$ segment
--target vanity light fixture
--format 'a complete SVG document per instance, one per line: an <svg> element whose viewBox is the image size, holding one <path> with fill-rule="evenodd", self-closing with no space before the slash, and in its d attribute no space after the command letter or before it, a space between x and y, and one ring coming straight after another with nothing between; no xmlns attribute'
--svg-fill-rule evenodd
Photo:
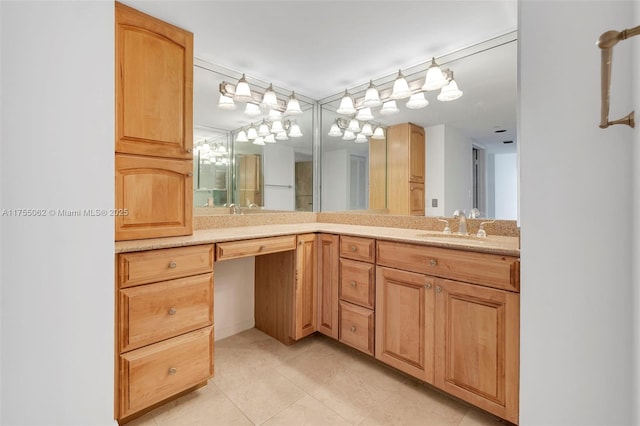
<svg viewBox="0 0 640 426"><path fill-rule="evenodd" d="M363 103L363 107L377 107L382 105L382 101L380 100L380 96L378 90L374 84L372 80L370 80L370 84L366 91Z"/></svg>
<svg viewBox="0 0 640 426"><path fill-rule="evenodd" d="M355 137L354 143L367 143L368 141L367 137L364 134L360 133Z"/></svg>
<svg viewBox="0 0 640 426"><path fill-rule="evenodd" d="M295 96L294 92L293 91L287 102L287 106L284 114L287 115L299 115L303 114L303 111L301 110L299 102Z"/></svg>
<svg viewBox="0 0 640 426"><path fill-rule="evenodd" d="M407 98L411 95L411 91L405 77L399 69L398 75L395 81L394 80L393 89L390 98L395 100Z"/></svg>
<svg viewBox="0 0 640 426"><path fill-rule="evenodd" d="M294 138L302 137L303 135L298 124L296 123L292 123L289 130L288 136Z"/></svg>
<svg viewBox="0 0 640 426"><path fill-rule="evenodd" d="M258 105L253 103L248 102L250 103L246 103L244 114L250 117L256 117L258 116L262 113Z"/></svg>
<svg viewBox="0 0 640 426"><path fill-rule="evenodd" d="M388 115L393 114L399 112L397 105L395 100L389 100L385 102L384 102L380 111L380 113L384 115Z"/></svg>
<svg viewBox="0 0 640 426"><path fill-rule="evenodd" d="M273 87L271 83L263 95L262 102L262 104L270 108L277 108L278 106L278 102L276 94L273 88Z"/></svg>
<svg viewBox="0 0 640 426"><path fill-rule="evenodd" d="M258 136L262 136L263 137L267 136L272 133L271 132L269 128L269 127L263 119L263 122L261 123L257 132Z"/></svg>
<svg viewBox="0 0 640 426"><path fill-rule="evenodd" d="M375 130L372 136L371 135L371 139L385 139L385 136L384 131L382 127L378 126Z"/></svg>
<svg viewBox="0 0 640 426"><path fill-rule="evenodd" d="M356 119L362 121L372 120L374 117L371 111L371 107L366 107L359 110L358 111L356 115Z"/></svg>
<svg viewBox="0 0 640 426"><path fill-rule="evenodd" d="M353 99L346 89L345 93L341 100L339 108L337 110L337 114L351 115L357 113L355 108Z"/></svg>
<svg viewBox="0 0 640 426"><path fill-rule="evenodd" d="M453 72L451 72L451 79L448 84L442 87L441 92L437 97L438 100L443 102L456 100L462 96L463 92L458 88L457 84L453 78Z"/></svg>
<svg viewBox="0 0 640 426"><path fill-rule="evenodd" d="M253 101L253 99L249 85L246 79L245 74L243 74L236 85L235 89L235 93L233 97L234 101L245 102L249 102Z"/></svg>
<svg viewBox="0 0 640 426"><path fill-rule="evenodd" d="M353 132L349 130L345 130L342 139L346 141L350 141L355 139L356 137L356 136Z"/></svg>
<svg viewBox="0 0 640 426"><path fill-rule="evenodd" d="M251 123L251 127L248 129L247 134L247 139L250 140L254 140L258 138L258 135L256 130L253 126L253 123Z"/></svg>
<svg viewBox="0 0 640 426"><path fill-rule="evenodd" d="M238 133L236 137L236 142L249 142L249 140L246 133L244 129L241 129Z"/></svg>
<svg viewBox="0 0 640 426"><path fill-rule="evenodd" d="M426 107L429 103L427 99L425 98L424 93L425 92L417 92L413 94L412 94L410 98L406 103L406 107L410 109L418 109Z"/></svg>
<svg viewBox="0 0 640 426"><path fill-rule="evenodd" d="M264 142L267 143L276 143L276 140L274 135L272 134L270 134L264 137Z"/></svg>
<svg viewBox="0 0 640 426"><path fill-rule="evenodd" d="M220 94L218 105L219 108L225 110L235 110L237 107L234 102L232 97L227 96L222 94Z"/></svg>
<svg viewBox="0 0 640 426"><path fill-rule="evenodd" d="M437 90L443 87L446 83L446 79L443 74L440 68L437 64L434 57L427 71L424 84L421 89L427 91Z"/></svg>
<svg viewBox="0 0 640 426"><path fill-rule="evenodd" d="M253 142L253 144L258 145L265 145L264 138L262 137L257 137Z"/></svg>

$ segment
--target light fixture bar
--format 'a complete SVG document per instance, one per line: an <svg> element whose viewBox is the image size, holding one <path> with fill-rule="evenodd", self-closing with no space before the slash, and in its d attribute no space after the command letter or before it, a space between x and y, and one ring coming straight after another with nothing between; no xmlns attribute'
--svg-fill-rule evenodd
<svg viewBox="0 0 640 426"><path fill-rule="evenodd" d="M219 84L219 90L220 94L228 97L233 98L235 94L236 85L225 81L224 81ZM264 91L257 90L249 83L251 90L251 95L253 102L257 104L261 104L264 96ZM270 107L283 113L286 109L287 101L276 98L277 104Z"/></svg>

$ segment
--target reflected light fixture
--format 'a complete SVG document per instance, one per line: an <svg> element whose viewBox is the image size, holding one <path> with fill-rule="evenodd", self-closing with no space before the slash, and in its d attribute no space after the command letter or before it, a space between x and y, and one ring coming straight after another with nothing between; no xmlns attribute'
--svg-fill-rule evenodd
<svg viewBox="0 0 640 426"><path fill-rule="evenodd" d="M377 107L383 104L380 98L379 93L377 89L373 83L370 79L370 83L365 94L363 105L365 107Z"/></svg>
<svg viewBox="0 0 640 426"><path fill-rule="evenodd" d="M247 103L245 107L245 111L244 112L247 116L254 117L258 116L262 113L258 105L253 103Z"/></svg>
<svg viewBox="0 0 640 426"><path fill-rule="evenodd" d="M265 145L264 138L262 137L257 137L253 142L253 144L258 145Z"/></svg>
<svg viewBox="0 0 640 426"><path fill-rule="evenodd" d="M274 108L278 107L278 102L276 94L273 88L271 83L263 95L262 104L269 107L270 108Z"/></svg>
<svg viewBox="0 0 640 426"><path fill-rule="evenodd" d="M355 133L360 131L360 127L359 123L357 119L351 119L348 126L347 130L348 130Z"/></svg>
<svg viewBox="0 0 640 426"><path fill-rule="evenodd" d="M355 137L354 143L367 143L368 141L367 137L364 134L360 133Z"/></svg>
<svg viewBox="0 0 640 426"><path fill-rule="evenodd" d="M271 127L271 133L276 133L276 134L284 131L284 129L280 120L275 120L277 121L273 121Z"/></svg>
<svg viewBox="0 0 640 426"><path fill-rule="evenodd" d="M251 127L248 129L247 134L247 138L250 140L254 140L258 137L256 129L253 127L253 123L251 123Z"/></svg>
<svg viewBox="0 0 640 426"><path fill-rule="evenodd" d="M271 120L280 120L282 117L282 112L275 109L270 109L268 115L268 119Z"/></svg>
<svg viewBox="0 0 640 426"><path fill-rule="evenodd" d="M221 94L220 95L218 106L219 108L225 110L235 110L237 107L231 97Z"/></svg>
<svg viewBox="0 0 640 426"><path fill-rule="evenodd" d="M369 136L373 135L373 131L372 127L370 123L364 123L362 127L361 134L365 136Z"/></svg>
<svg viewBox="0 0 640 426"><path fill-rule="evenodd" d="M265 121L263 119L263 121L260 125L257 133L259 136L263 136L263 137L268 135L271 133L269 128Z"/></svg>
<svg viewBox="0 0 640 426"><path fill-rule="evenodd" d="M374 117L369 106L361 109L357 111L356 119L363 121L372 120Z"/></svg>
<svg viewBox="0 0 640 426"><path fill-rule="evenodd" d="M272 134L270 134L264 137L264 142L267 143L276 143L276 140L274 135Z"/></svg>
<svg viewBox="0 0 640 426"><path fill-rule="evenodd" d="M249 140L245 131L243 130L245 129L241 129L238 133L236 137L236 142L249 142Z"/></svg>
<svg viewBox="0 0 640 426"><path fill-rule="evenodd" d="M371 137L373 139L385 139L385 136L384 131L382 127L377 127Z"/></svg>
<svg viewBox="0 0 640 426"><path fill-rule="evenodd" d="M298 124L294 123L292 123L289 130L288 136L293 138L302 137L303 135Z"/></svg>
<svg viewBox="0 0 640 426"><path fill-rule="evenodd" d="M427 71L424 84L421 89L427 91L437 90L441 88L446 84L446 80L440 68L435 61L435 58L432 58L432 62Z"/></svg>
<svg viewBox="0 0 640 426"><path fill-rule="evenodd" d="M396 104L396 100L390 100L385 102L384 102L380 111L380 113L384 115L388 115L393 114L399 112L399 110Z"/></svg>
<svg viewBox="0 0 640 426"><path fill-rule="evenodd" d="M462 96L463 92L458 88L457 84L453 78L453 72L451 72L451 79L447 85L443 86L441 92L437 97L438 100L443 102L452 101L457 99Z"/></svg>
<svg viewBox="0 0 640 426"><path fill-rule="evenodd" d="M342 132L337 123L333 123L330 130L328 134L328 136L337 137L342 136Z"/></svg>
<svg viewBox="0 0 640 426"><path fill-rule="evenodd" d="M395 81L394 80L393 89L390 98L394 100L407 98L412 95L406 79L399 69L398 75Z"/></svg>
<svg viewBox="0 0 640 426"><path fill-rule="evenodd" d="M295 96L296 95L293 91L291 95L289 98L285 112L285 115L299 115L303 114L303 111L301 110L299 102Z"/></svg>
<svg viewBox="0 0 640 426"><path fill-rule="evenodd" d="M343 114L348 115L355 114L356 112L353 99L349 94L346 89L344 95L341 100L339 108L337 110L337 114Z"/></svg>
<svg viewBox="0 0 640 426"><path fill-rule="evenodd" d="M275 137L276 140L280 140L280 141L284 140L288 140L289 139L287 135L286 131L282 130L284 131L278 133Z"/></svg>
<svg viewBox="0 0 640 426"><path fill-rule="evenodd" d="M235 93L233 97L235 101L245 102L249 102L253 100L250 88L244 73L236 85L235 89Z"/></svg>
<svg viewBox="0 0 640 426"><path fill-rule="evenodd" d="M425 92L419 92L412 94L406 104L406 107L410 109L418 109L426 107L429 103L427 99L425 98L424 93Z"/></svg>
<svg viewBox="0 0 640 426"><path fill-rule="evenodd" d="M354 140L356 137L356 136L353 132L349 130L345 130L342 139L346 141Z"/></svg>

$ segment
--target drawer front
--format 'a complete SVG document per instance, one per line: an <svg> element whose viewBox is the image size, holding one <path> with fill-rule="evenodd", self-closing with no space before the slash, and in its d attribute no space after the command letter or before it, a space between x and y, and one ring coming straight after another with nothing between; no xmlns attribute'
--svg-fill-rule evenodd
<svg viewBox="0 0 640 426"><path fill-rule="evenodd" d="M340 301L339 306L339 320L340 326L339 341L355 348L370 355L374 355L374 314L373 310L360 307L346 302Z"/></svg>
<svg viewBox="0 0 640 426"><path fill-rule="evenodd" d="M239 241L225 242L216 244L216 260L218 261L266 254L291 250L296 249L296 235L282 236Z"/></svg>
<svg viewBox="0 0 640 426"><path fill-rule="evenodd" d="M375 259L375 239L348 236L340 236L340 256L346 258L374 263Z"/></svg>
<svg viewBox="0 0 640 426"><path fill-rule="evenodd" d="M119 368L120 380L120 418L128 416L202 382L213 376L213 327L208 327L121 355Z"/></svg>
<svg viewBox="0 0 640 426"><path fill-rule="evenodd" d="M201 245L195 246L155 250L140 252L119 254L118 276L120 288L178 278L211 272L213 271L213 245Z"/></svg>
<svg viewBox="0 0 640 426"><path fill-rule="evenodd" d="M519 258L515 257L440 248L384 241L378 241L377 248L378 264L385 266L466 282L513 291L520 291L520 263Z"/></svg>
<svg viewBox="0 0 640 426"><path fill-rule="evenodd" d="M213 324L213 273L124 289L119 291L119 333L120 351L125 352L134 349Z"/></svg>
<svg viewBox="0 0 640 426"><path fill-rule="evenodd" d="M375 289L375 272L374 265L372 264L344 259L340 259L340 279L339 298L371 309L374 309Z"/></svg>

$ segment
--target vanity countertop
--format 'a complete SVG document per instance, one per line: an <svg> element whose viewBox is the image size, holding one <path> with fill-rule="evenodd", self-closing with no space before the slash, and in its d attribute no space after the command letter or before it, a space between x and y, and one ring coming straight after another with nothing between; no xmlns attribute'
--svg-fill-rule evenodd
<svg viewBox="0 0 640 426"><path fill-rule="evenodd" d="M352 225L317 222L268 225L246 226L197 230L191 236L185 236L115 242L115 253L130 252L204 244L285 235L319 232L364 237L438 247L520 257L519 241L517 237L494 236L490 235L485 238L479 238L472 236L466 237L455 235L447 235L437 231L372 226Z"/></svg>

